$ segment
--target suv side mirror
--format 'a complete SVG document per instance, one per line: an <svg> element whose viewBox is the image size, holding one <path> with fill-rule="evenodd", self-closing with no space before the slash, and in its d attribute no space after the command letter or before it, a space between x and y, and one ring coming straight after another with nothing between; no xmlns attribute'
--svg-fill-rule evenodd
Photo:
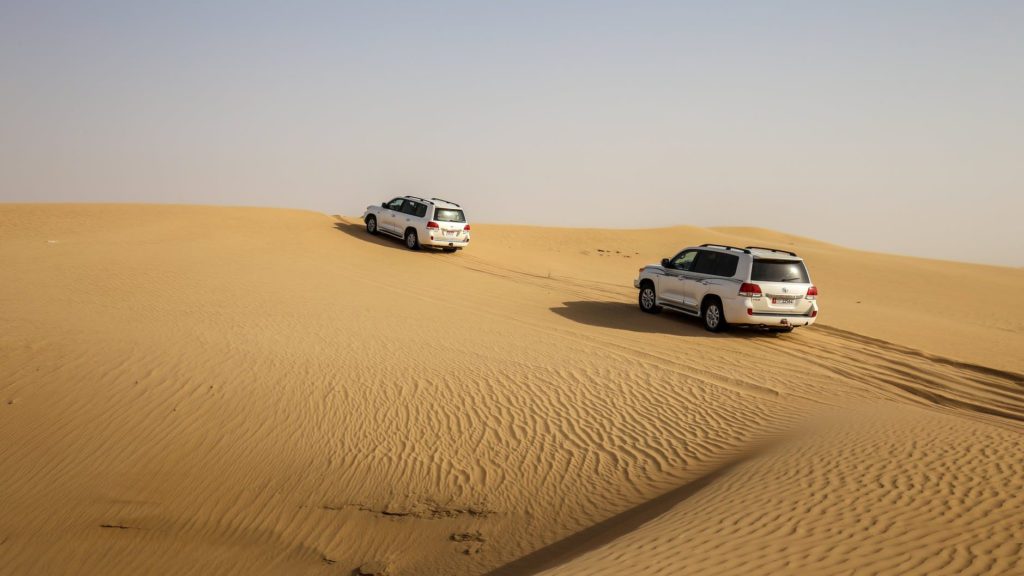
<svg viewBox="0 0 1024 576"><path fill-rule="evenodd" d="M669 258L662 258L661 263L662 267L668 268L672 268L671 261Z"/></svg>
<svg viewBox="0 0 1024 576"><path fill-rule="evenodd" d="M384 208L388 208L388 203L386 202L382 202L381 206Z"/></svg>

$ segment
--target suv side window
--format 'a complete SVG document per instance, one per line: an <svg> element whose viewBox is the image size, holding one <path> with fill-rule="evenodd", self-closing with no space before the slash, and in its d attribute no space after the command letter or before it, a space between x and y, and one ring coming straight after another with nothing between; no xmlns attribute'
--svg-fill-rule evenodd
<svg viewBox="0 0 1024 576"><path fill-rule="evenodd" d="M732 278L735 274L738 266L739 258L738 256L731 254L722 254L720 253L714 269L713 274L717 276L728 277Z"/></svg>
<svg viewBox="0 0 1024 576"><path fill-rule="evenodd" d="M421 209L424 214L426 206L417 202L407 200L402 208L402 212L408 215L419 216Z"/></svg>
<svg viewBox="0 0 1024 576"><path fill-rule="evenodd" d="M697 256L698 252L697 250L689 250L682 252L673 258L670 263L671 267L677 270L688 271L692 270L694 262Z"/></svg>
<svg viewBox="0 0 1024 576"><path fill-rule="evenodd" d="M717 262L720 254L716 252L706 251L700 251L695 264L692 270L694 272L704 274L713 274Z"/></svg>
<svg viewBox="0 0 1024 576"><path fill-rule="evenodd" d="M738 265L738 256L724 253L707 251L701 251L693 270L693 272L724 277L730 277L734 276Z"/></svg>
<svg viewBox="0 0 1024 576"><path fill-rule="evenodd" d="M401 198L396 198L389 202L387 206L388 209L400 212L402 211L403 204L405 200Z"/></svg>

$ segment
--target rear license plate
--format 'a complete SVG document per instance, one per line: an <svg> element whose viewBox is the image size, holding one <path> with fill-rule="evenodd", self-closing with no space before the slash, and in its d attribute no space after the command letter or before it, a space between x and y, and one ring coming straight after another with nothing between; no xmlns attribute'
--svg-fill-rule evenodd
<svg viewBox="0 0 1024 576"><path fill-rule="evenodd" d="M779 304L790 305L794 303L796 299L790 298L782 298L772 297L772 304Z"/></svg>
<svg viewBox="0 0 1024 576"><path fill-rule="evenodd" d="M449 238L457 236L457 231L445 231L444 233L445 237L449 237Z"/></svg>

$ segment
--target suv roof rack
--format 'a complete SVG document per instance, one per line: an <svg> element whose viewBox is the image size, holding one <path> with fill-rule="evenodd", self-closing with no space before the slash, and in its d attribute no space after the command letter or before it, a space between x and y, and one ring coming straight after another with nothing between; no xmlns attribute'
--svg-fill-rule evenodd
<svg viewBox="0 0 1024 576"><path fill-rule="evenodd" d="M454 202L440 198L435 197L431 199L434 200L448 203L457 207L460 207L460 205Z"/></svg>
<svg viewBox="0 0 1024 576"><path fill-rule="evenodd" d="M727 245L709 243L705 243L699 246L702 247L707 247L738 251L745 253L750 254L750 250Z"/></svg>
<svg viewBox="0 0 1024 576"><path fill-rule="evenodd" d="M772 248L763 247L755 246L748 246L747 249L756 249L787 254L794 257L798 257L797 254L791 251L784 250Z"/></svg>
<svg viewBox="0 0 1024 576"><path fill-rule="evenodd" d="M417 196L407 195L403 197L418 200L429 204L433 203L423 198Z"/></svg>

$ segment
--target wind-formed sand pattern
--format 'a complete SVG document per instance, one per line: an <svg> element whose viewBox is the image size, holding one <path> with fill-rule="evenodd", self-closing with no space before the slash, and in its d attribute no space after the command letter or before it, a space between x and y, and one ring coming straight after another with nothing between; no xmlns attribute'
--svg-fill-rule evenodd
<svg viewBox="0 0 1024 576"><path fill-rule="evenodd" d="M457 255L408 251L397 241L367 235L358 219L278 209L104 205L1 205L0 221L0 573L9 574L557 574L1010 574L1024 571L1024 310L992 302L1024 286L1024 270L869 254L764 230L679 228L632 231L473 225L473 245ZM782 336L742 331L713 336L692 319L669 313L654 317L638 312L631 282L638 267L700 241L781 246L804 255L821 295L820 325Z"/></svg>

